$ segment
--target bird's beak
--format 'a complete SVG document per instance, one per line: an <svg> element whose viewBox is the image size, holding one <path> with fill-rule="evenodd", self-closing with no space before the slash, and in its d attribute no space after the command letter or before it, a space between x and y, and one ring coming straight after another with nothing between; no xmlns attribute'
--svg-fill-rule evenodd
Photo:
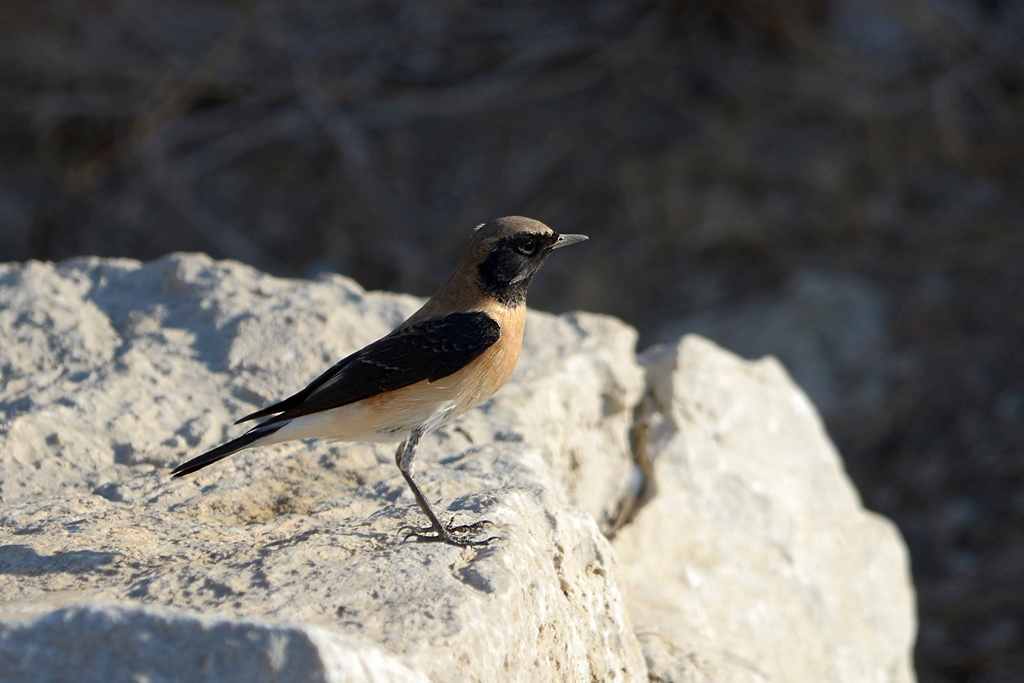
<svg viewBox="0 0 1024 683"><path fill-rule="evenodd" d="M580 234L560 234L550 248L552 250L558 249L567 246L585 241L589 239L588 236Z"/></svg>

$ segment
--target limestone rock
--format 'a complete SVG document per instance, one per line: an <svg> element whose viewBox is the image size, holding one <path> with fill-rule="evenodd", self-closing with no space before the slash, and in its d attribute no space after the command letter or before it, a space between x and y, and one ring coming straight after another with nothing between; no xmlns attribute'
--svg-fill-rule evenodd
<svg viewBox="0 0 1024 683"><path fill-rule="evenodd" d="M627 580L630 611L644 647L651 675L655 680L904 682L913 680L909 657L914 635L913 599L906 550L891 522L863 510L813 407L773 358L749 364L692 335L676 345L649 350L644 356L656 411L651 411L647 447L654 464L655 494L614 540Z"/></svg>
<svg viewBox="0 0 1024 683"><path fill-rule="evenodd" d="M490 520L483 532L499 537L486 548L462 549L403 540L408 526L425 522L394 463L392 445L299 442L241 452L182 481L168 478L169 467L242 431L232 421L299 388L336 360L392 329L420 304L414 297L368 292L341 276L302 281L277 279L240 264L176 254L150 263L93 258L0 267L0 680L90 680L555 681L816 681L906 683L914 616L905 553L891 524L864 512L812 407L774 360L748 364L696 338L635 358L635 331L605 316L530 314L521 364L507 388L456 424L426 437L418 455L417 480L442 514L461 523ZM610 543L599 530L636 482L629 433L642 423L655 477L637 514Z"/></svg>
<svg viewBox="0 0 1024 683"><path fill-rule="evenodd" d="M612 498L631 462L624 445L630 405L641 391L642 373L630 355L635 333L620 322L598 316L533 316L520 370L533 387L512 387L462 426L429 436L422 445L418 478L428 495L462 523L488 519L498 540L482 550L405 542L403 526L425 523L393 462L393 445L295 443L241 453L185 480L170 480L167 467L242 430L230 422L257 406L297 389L332 362L389 331L419 304L413 297L367 292L340 276L305 282L275 279L242 265L180 254L148 263L86 259L51 265L0 266L0 360L5 386L0 398L0 540L0 619L16 618L22 609L96 603L166 607L269 624L255 629L251 655L258 658L271 641L305 642L301 632L263 636L283 622L359 636L390 652L398 663L437 682L472 680L641 680L646 669L624 610L614 553L592 517L567 505L570 499L598 514L615 506ZM49 626L64 619L92 619L90 613L59 612L5 632L11 638L61 639ZM565 455L583 449L594 458L553 476ZM194 641L168 636L169 654ZM132 610L117 625L154 618ZM0 671L18 671L19 659L4 659ZM565 378L569 372L588 393L583 397ZM125 651L112 643L104 656L116 659ZM303 657L313 661L316 648L306 643ZM189 630L174 619L170 634ZM189 681L186 668L169 677Z"/></svg>
<svg viewBox="0 0 1024 683"><path fill-rule="evenodd" d="M107 683L122 680L257 683L276 681L338 683L428 683L427 677L406 667L381 648L354 635L338 633L312 626L292 626L199 617L193 614L162 609L99 605L64 608L30 619L0 623L0 668L5 683L36 683L41 680Z"/></svg>

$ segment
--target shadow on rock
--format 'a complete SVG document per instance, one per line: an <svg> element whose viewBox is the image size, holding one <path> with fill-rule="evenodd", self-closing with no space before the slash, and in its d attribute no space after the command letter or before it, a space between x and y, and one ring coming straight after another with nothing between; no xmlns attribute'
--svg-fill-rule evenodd
<svg viewBox="0 0 1024 683"><path fill-rule="evenodd" d="M32 576L44 574L61 573L80 574L97 571L102 567L111 563L117 555L116 553L85 550L59 552L52 555L40 555L30 547L18 544L0 545L0 574L21 575Z"/></svg>

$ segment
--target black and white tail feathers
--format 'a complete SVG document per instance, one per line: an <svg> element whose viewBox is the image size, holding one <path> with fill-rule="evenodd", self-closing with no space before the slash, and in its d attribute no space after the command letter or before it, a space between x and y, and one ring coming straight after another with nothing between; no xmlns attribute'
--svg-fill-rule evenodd
<svg viewBox="0 0 1024 683"><path fill-rule="evenodd" d="M180 477L190 474L252 445L273 434L289 423L284 423L258 425L242 435L192 459L176 467L171 474L175 477Z"/></svg>

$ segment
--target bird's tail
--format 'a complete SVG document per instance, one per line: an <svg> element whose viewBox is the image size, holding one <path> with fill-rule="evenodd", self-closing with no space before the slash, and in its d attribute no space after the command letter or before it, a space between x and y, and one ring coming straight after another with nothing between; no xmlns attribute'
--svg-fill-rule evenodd
<svg viewBox="0 0 1024 683"><path fill-rule="evenodd" d="M171 473L173 477L181 477L192 473L250 446L266 441L272 435L289 422L283 422L270 425L258 425L242 435L232 440L177 466Z"/></svg>

